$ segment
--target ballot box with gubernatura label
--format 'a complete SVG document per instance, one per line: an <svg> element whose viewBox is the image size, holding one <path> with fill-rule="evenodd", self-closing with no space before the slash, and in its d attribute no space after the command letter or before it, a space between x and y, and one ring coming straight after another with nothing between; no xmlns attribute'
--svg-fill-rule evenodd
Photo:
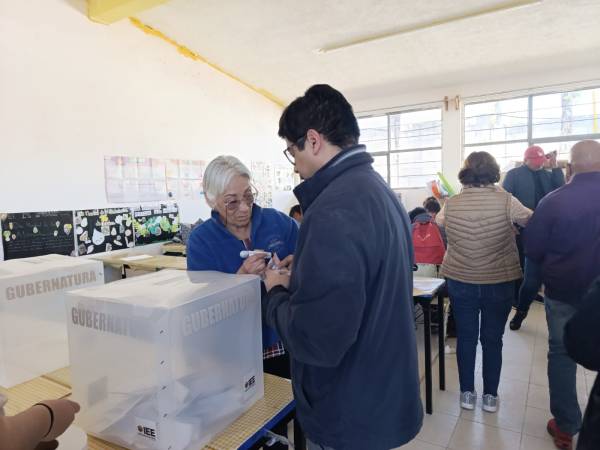
<svg viewBox="0 0 600 450"><path fill-rule="evenodd" d="M8 388L68 365L67 314L65 307L65 296L68 291L88 286L104 284L103 266L100 262L60 255L51 254L43 256L17 259L0 262L0 385Z"/></svg>
<svg viewBox="0 0 600 450"><path fill-rule="evenodd" d="M76 423L90 434L128 448L174 450L201 448L264 395L262 364L260 293L259 277L249 275L232 275L215 272L189 272L174 270L166 270L115 282L100 287L74 291L67 297L69 339L73 396L82 406Z"/></svg>

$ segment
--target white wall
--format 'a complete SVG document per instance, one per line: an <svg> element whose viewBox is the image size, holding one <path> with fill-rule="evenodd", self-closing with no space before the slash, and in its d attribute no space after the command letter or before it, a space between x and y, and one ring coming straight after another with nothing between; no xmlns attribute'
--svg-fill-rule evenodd
<svg viewBox="0 0 600 450"><path fill-rule="evenodd" d="M234 154L249 164L251 159L287 163L282 154L283 143L276 135L281 108L245 87L203 64L184 57L173 47L154 37L144 34L126 20L110 26L95 24L65 0L0 0L0 211L9 212L88 208L108 206L105 195L103 157L107 155L120 155L209 160L220 154ZM206 213L199 200L192 202L181 202L183 221L190 221ZM290 196L276 196L275 206L285 210L293 201Z"/></svg>
<svg viewBox="0 0 600 450"><path fill-rule="evenodd" d="M445 87L434 87L428 90L393 94L393 89L381 94L375 91L365 92L352 99L352 92L350 98L357 115L373 115L385 112L426 107L442 106L442 169L444 174L455 187L459 187L457 175L462 163L463 133L462 117L465 102L484 100L490 98L507 97L530 93L549 92L586 87L600 87L600 61L597 57L587 65L576 67L567 71L548 71L541 68L539 72L517 77L508 75L510 68L496 79L487 79L479 82ZM405 205L408 210L421 205L423 199L429 195L426 188L400 190ZM461 97L461 107L457 111L451 101L448 111L444 110L442 100L446 95L452 100L457 94Z"/></svg>

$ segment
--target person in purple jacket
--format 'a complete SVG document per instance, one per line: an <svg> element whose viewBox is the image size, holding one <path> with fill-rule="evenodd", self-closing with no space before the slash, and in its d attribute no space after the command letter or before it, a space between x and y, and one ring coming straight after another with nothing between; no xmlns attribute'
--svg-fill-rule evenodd
<svg viewBox="0 0 600 450"><path fill-rule="evenodd" d="M525 255L541 267L543 282L545 286L545 305L549 334L548 369L551 414L555 417L548 422L547 429L552 436L558 449L572 449L572 436L579 431L582 421L581 409L578 403L576 387L576 364L568 355L563 342L565 325L578 310L585 294L596 277L600 276L600 199L600 142L585 140L574 145L571 151L571 168L573 176L569 183L549 194L541 200L524 233Z"/></svg>

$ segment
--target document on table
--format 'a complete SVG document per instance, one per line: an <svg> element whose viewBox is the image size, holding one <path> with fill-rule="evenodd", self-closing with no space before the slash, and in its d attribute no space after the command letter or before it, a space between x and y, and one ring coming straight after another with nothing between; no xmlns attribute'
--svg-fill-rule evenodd
<svg viewBox="0 0 600 450"><path fill-rule="evenodd" d="M121 258L121 260L126 262L142 260L151 258L154 256L150 255L146 255L144 254L142 255L138 255L126 257Z"/></svg>
<svg viewBox="0 0 600 450"><path fill-rule="evenodd" d="M438 288L444 284L444 279L424 277L414 277L413 282L413 296L417 296L432 295Z"/></svg>

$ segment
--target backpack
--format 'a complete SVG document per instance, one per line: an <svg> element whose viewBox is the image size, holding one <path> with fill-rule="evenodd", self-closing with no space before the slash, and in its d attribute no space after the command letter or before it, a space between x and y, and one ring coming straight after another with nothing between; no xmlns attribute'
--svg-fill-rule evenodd
<svg viewBox="0 0 600 450"><path fill-rule="evenodd" d="M438 226L431 220L426 222L415 222L412 226L412 237L414 249L415 261L418 264L428 264L441 265L443 260L446 249L441 233Z"/></svg>

